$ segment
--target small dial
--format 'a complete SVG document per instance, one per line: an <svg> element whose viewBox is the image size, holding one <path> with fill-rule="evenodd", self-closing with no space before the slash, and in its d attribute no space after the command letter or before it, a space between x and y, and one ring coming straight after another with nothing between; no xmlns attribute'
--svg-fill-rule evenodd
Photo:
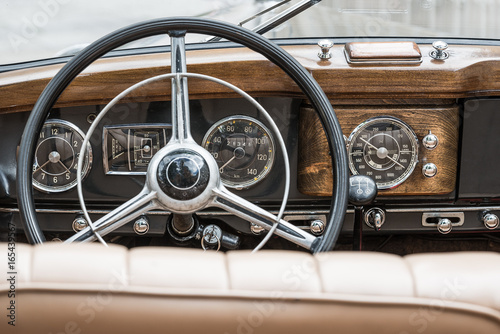
<svg viewBox="0 0 500 334"><path fill-rule="evenodd" d="M33 169L33 185L36 189L47 192L60 192L68 190L75 186L77 182L76 178L77 168L82 159L79 156L80 149L83 142L84 136L83 132L71 123L60 120L48 120L42 128L36 148ZM82 171L83 175L87 174L91 165L92 154L90 145L88 145L83 162Z"/></svg>
<svg viewBox="0 0 500 334"><path fill-rule="evenodd" d="M354 175L367 175L374 179L377 185L378 189L388 189L396 187L407 179L413 171L418 160L418 141L416 136L412 129L402 121L396 118L389 116L371 118L356 128L350 136L349 141L349 163L351 171Z"/></svg>
<svg viewBox="0 0 500 334"><path fill-rule="evenodd" d="M226 186L239 189L248 187L255 184L264 178L270 171L274 162L275 154L275 147L273 138L267 128L260 122L252 118L244 116L231 116L218 122L210 128L203 141L203 147L209 151L215 159L218 165L222 181Z"/></svg>

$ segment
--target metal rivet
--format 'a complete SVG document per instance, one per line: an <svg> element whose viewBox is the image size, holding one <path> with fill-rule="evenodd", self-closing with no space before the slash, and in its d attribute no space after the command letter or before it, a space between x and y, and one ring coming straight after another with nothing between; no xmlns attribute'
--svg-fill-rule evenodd
<svg viewBox="0 0 500 334"><path fill-rule="evenodd" d="M139 235L143 235L147 233L149 230L149 223L146 217L141 217L134 222L133 228L135 233Z"/></svg>
<svg viewBox="0 0 500 334"><path fill-rule="evenodd" d="M265 229L261 226L257 225L253 223L251 223L250 228L251 232L256 235L258 235L264 232Z"/></svg>
<svg viewBox="0 0 500 334"><path fill-rule="evenodd" d="M482 219L481 219L486 228L491 229L496 229L499 225L499 217L496 215L489 212L485 212L482 217Z"/></svg>
<svg viewBox="0 0 500 334"><path fill-rule="evenodd" d="M323 221L318 219L314 220L312 220L310 224L310 229L313 235L321 235L324 231L325 225Z"/></svg>
<svg viewBox="0 0 500 334"><path fill-rule="evenodd" d="M92 124L94 122L97 117L98 116L94 113L90 113L90 115L89 113L86 119L89 124Z"/></svg>
<svg viewBox="0 0 500 334"><path fill-rule="evenodd" d="M81 217L78 217L73 221L72 226L72 227L75 232L79 232L88 227L88 224L85 218Z"/></svg>

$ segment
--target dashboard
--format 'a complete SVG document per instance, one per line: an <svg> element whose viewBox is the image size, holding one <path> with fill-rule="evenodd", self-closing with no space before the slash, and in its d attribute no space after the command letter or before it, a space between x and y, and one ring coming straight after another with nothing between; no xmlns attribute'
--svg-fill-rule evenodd
<svg viewBox="0 0 500 334"><path fill-rule="evenodd" d="M344 57L344 45L333 46L331 61L317 60L317 46L306 44L285 47L312 73L330 99L343 130L351 175L369 175L378 185L378 197L365 209L384 218L379 232L371 224L374 216L366 213L364 229L367 235L477 233L495 232L498 227L500 185L496 174L499 140L495 132L500 106L500 82L497 68L500 57L500 46L453 45L451 59L438 61L429 57L430 45L422 43L422 64L363 66L349 64ZM243 48L188 51L189 70L212 75L232 82L253 95L268 112L281 133L275 133L264 115L246 100L223 88L190 78L191 130L194 140L215 158L224 185L240 196L276 214L285 190L284 155L276 138L283 137L291 168L289 197L284 219L316 235L321 235L329 209L333 180L330 149L323 128L315 110L278 68ZM102 59L79 76L61 97L40 132L33 168L33 189L41 228L54 238L63 238L86 226L78 202L76 175L79 164L83 172L83 196L92 219L96 219L139 193L144 185L148 165L155 153L168 143L172 132L171 107L167 84L156 83L128 97L110 109L91 135L84 154L80 154L85 135L109 99L127 86L148 76L169 71L165 53ZM0 215L2 223L14 221L20 230L15 187L16 149L31 107L44 84L61 65L50 65L0 74L0 99L12 94L9 101L0 105L0 131L3 135L0 164ZM262 230L247 221L213 208L196 213L201 226L216 226L226 233L226 248L253 247L261 237ZM172 233L170 226L171 212L156 210L119 228L110 237L133 236L161 237ZM353 232L354 207L349 207L343 226L343 235L349 237ZM172 237L169 242L182 245L182 239ZM441 227L443 220L449 221L449 230ZM476 78L489 68L492 74ZM138 228L140 218L147 228ZM350 184L362 191L362 185ZM23 90L26 85L31 85L32 90Z"/></svg>

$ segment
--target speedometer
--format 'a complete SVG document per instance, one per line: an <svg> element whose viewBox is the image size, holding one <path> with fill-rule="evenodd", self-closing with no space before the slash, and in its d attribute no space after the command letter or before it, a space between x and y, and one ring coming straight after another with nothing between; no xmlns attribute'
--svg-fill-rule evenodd
<svg viewBox="0 0 500 334"><path fill-rule="evenodd" d="M217 162L222 181L226 186L239 189L248 187L255 184L263 179L270 171L274 162L275 154L275 147L273 137L267 128L261 123L255 119L245 116L233 116L222 119L211 127L203 140L203 147L210 152Z"/></svg>
<svg viewBox="0 0 500 334"><path fill-rule="evenodd" d="M356 175L360 174L369 176L376 181L378 189L388 189L396 187L406 180L412 173L418 161L418 140L413 130L404 122L394 117L388 116L381 116L372 118L361 124L353 131L349 138L349 165L352 173Z"/></svg>

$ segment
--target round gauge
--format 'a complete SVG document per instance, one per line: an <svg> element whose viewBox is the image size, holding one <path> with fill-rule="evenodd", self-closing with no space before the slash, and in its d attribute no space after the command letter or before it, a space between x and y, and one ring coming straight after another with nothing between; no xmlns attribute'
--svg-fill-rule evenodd
<svg viewBox="0 0 500 334"><path fill-rule="evenodd" d="M47 192L60 192L68 190L75 186L77 182L76 177L77 167L81 160L79 156L80 148L83 142L84 136L83 132L71 123L61 120L48 120L42 128L36 148L33 169L33 185L36 189ZM83 161L84 165L82 171L83 175L87 174L91 166L92 154L90 145L89 144Z"/></svg>
<svg viewBox="0 0 500 334"><path fill-rule="evenodd" d="M218 165L222 181L228 187L239 189L251 186L263 179L270 171L274 162L275 152L274 140L269 131L263 124L252 118L245 116L233 116L222 119L211 127L203 139L203 147L210 152L215 159Z"/></svg>
<svg viewBox="0 0 500 334"><path fill-rule="evenodd" d="M416 165L418 160L418 140L412 129L404 122L394 117L388 116L377 117L372 118L361 124L353 131L349 138L349 163L351 171L354 175L364 175L369 176L376 181L378 189L389 189L398 186L410 176Z"/></svg>

